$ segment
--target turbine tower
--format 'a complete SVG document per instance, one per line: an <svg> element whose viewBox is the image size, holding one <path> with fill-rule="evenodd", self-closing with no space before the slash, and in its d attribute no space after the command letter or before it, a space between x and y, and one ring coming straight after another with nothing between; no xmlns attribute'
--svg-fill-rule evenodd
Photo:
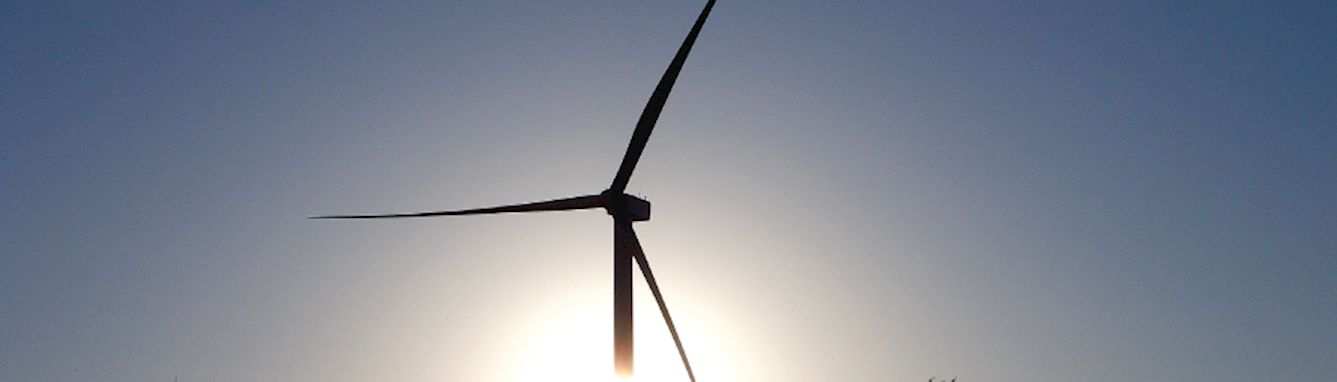
<svg viewBox="0 0 1337 382"><path fill-rule="evenodd" d="M638 265L659 307L691 381L695 381L688 359L667 308L631 223L650 219L650 203L643 199L628 195L624 191L676 80L701 29L716 1L709 0L652 94L638 121L620 166L609 188L597 194L557 199L538 202L474 209L395 214L314 216L313 219L383 219L548 211L602 208L612 217L614 228L614 357L615 371L618 376L628 379L633 373L633 301L632 296L633 262Z"/></svg>

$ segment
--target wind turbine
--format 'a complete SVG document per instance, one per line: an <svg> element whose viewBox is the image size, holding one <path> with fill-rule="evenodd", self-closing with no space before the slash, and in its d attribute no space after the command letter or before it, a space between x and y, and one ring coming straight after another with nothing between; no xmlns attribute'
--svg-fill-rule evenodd
<svg viewBox="0 0 1337 382"><path fill-rule="evenodd" d="M632 261L638 265L659 307L691 381L695 381L688 359L667 308L631 223L650 219L650 202L624 193L625 189L675 82L700 31L716 1L709 0L652 94L638 121L620 166L610 187L598 194L572 197L530 203L474 209L395 214L314 216L315 219L361 219L406 218L566 210L602 208L614 219L614 342L615 371L618 376L628 379L633 373L633 320Z"/></svg>

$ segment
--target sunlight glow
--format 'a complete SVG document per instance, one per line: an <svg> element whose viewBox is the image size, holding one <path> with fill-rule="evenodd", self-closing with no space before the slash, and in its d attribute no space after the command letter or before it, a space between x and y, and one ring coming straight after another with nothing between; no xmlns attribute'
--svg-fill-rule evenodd
<svg viewBox="0 0 1337 382"><path fill-rule="evenodd" d="M618 382L622 380L613 374L611 363L612 355L611 342L611 314L594 306L588 306L555 318L553 324L540 328L531 348L527 350L520 373L520 381L528 382L551 381L557 382L568 381Z"/></svg>
<svg viewBox="0 0 1337 382"><path fill-rule="evenodd" d="M636 354L635 375L627 379L618 378L613 371L612 342L612 314L608 306L596 304L575 307L551 320L551 324L536 328L533 342L525 352L517 380L524 382L598 381L603 382L685 382L689 380L676 349L652 299L640 297L636 303ZM715 379L703 377L703 370L708 375L719 370L719 362L715 362L715 354L705 341L687 333L681 333L684 337L685 345L699 380L708 381Z"/></svg>

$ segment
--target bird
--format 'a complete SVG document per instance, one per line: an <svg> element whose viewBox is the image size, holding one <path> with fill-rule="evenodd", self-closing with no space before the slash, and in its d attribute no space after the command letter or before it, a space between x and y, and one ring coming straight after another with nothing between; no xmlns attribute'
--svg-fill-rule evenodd
<svg viewBox="0 0 1337 382"><path fill-rule="evenodd" d="M528 203L471 209L410 213L364 215L330 215L309 217L313 219L368 219L409 218L590 209L601 208L612 217L614 225L614 372L623 379L631 377L634 371L632 303L633 262L638 266L656 301L676 346L690 380L696 381L682 343L633 227L632 223L650 220L650 201L624 193L629 181L683 66L698 36L716 1L709 0L701 12L657 85L638 120L620 165L610 186L600 193Z"/></svg>

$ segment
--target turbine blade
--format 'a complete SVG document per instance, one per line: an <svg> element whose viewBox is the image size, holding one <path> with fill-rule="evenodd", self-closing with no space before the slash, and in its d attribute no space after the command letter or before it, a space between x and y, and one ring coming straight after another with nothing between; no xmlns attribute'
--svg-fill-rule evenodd
<svg viewBox="0 0 1337 382"><path fill-rule="evenodd" d="M623 192L641 155L672 88L702 27L715 3L715 0L709 0L668 68L659 82L638 121L629 145L610 189L619 194Z"/></svg>
<svg viewBox="0 0 1337 382"><path fill-rule="evenodd" d="M624 240L623 246L630 250L640 269L658 305L679 353L691 382L695 382L694 375L681 341L672 320L665 302L661 294L638 239L631 225L631 220L624 216L615 216L615 222L619 235L619 239Z"/></svg>
<svg viewBox="0 0 1337 382"><path fill-rule="evenodd" d="M569 210L595 208L603 207L603 203L599 195L581 196L530 203L483 208L462 210L391 214L363 215L343 215L313 216L309 219L367 219L390 218L405 218L464 215L527 212Z"/></svg>

